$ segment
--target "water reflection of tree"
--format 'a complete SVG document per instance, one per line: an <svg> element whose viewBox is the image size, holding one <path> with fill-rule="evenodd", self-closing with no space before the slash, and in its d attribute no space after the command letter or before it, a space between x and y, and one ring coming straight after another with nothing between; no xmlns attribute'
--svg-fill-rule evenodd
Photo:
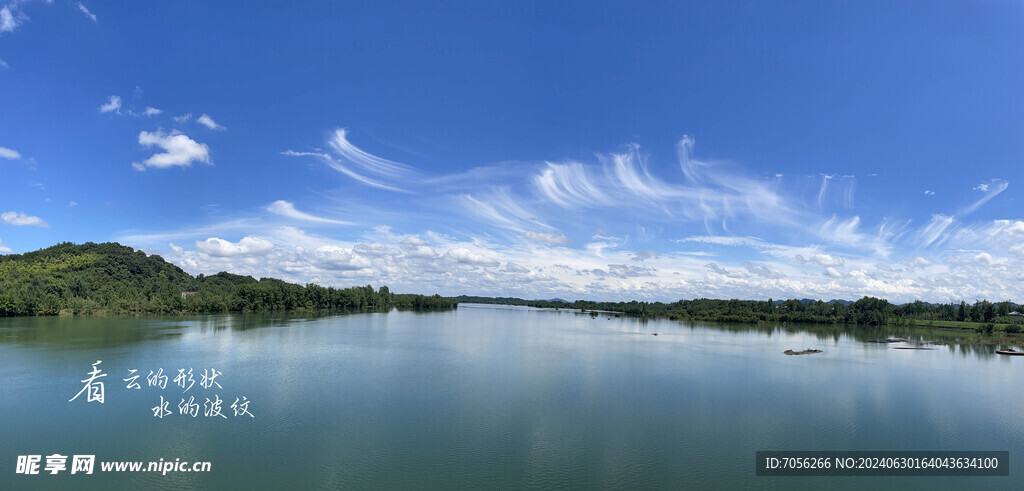
<svg viewBox="0 0 1024 491"><path fill-rule="evenodd" d="M0 343L9 343L30 346L63 349L87 349L121 347L144 342L179 338L189 330L212 331L232 330L239 331L285 325L308 317L292 316L277 314L222 314L215 315L160 317L152 316L134 318L116 317L49 316L0 318Z"/></svg>
<svg viewBox="0 0 1024 491"><path fill-rule="evenodd" d="M905 339L908 345L926 347L939 347L944 345L952 352L968 353L986 356L993 354L999 347L998 343L987 342L976 333L958 330L904 326L886 326L789 323L781 324L747 324L680 321L685 325L708 328L736 333L755 332L771 336L775 333L797 334L804 333L813 335L816 339L837 342L844 336L854 341L863 342L893 338Z"/></svg>

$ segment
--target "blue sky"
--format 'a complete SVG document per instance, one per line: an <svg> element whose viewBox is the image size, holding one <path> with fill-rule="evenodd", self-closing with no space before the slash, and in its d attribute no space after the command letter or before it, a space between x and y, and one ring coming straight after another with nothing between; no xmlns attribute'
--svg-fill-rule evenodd
<svg viewBox="0 0 1024 491"><path fill-rule="evenodd" d="M1017 2L456 2L321 3L0 1L0 253L23 253L60 242L117 241L164 257L192 273L232 272L329 285L387 284L395 291L623 300L695 298L856 298L870 294L895 301L1024 300L1024 91L1024 4Z"/></svg>

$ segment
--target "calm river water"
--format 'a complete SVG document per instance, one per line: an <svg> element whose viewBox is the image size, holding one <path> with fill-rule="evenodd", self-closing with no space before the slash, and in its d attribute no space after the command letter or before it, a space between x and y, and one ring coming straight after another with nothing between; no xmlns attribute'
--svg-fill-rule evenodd
<svg viewBox="0 0 1024 491"><path fill-rule="evenodd" d="M322 489L381 488L429 489L582 488L1024 488L1024 393L1021 389L1024 357L997 356L991 347L940 346L935 350L900 350L866 341L898 334L919 341L929 334L817 326L777 327L649 321L575 312L462 304L457 311L437 313L396 312L308 318L256 315L225 315L171 318L0 318L0 489ZM756 477L756 450L1009 450L1010 477ZM210 472L101 472L103 461L160 461L210 461ZM93 475L71 474L72 462L55 476L46 471L46 455L96 455ZM98 359L105 402L87 401L87 392L72 401ZM42 455L39 475L16 475L18 455ZM173 381L179 369L192 370L192 386L186 391ZM146 376L162 368L166 387L150 387ZM178 404L193 397L197 416L182 414ZM785 356L784 349L823 349L816 355ZM162 418L154 415L162 398L169 403ZM218 384L204 389L203 370ZM220 414L203 414L221 399ZM247 399L250 414L235 414ZM127 389L133 374L140 389Z"/></svg>

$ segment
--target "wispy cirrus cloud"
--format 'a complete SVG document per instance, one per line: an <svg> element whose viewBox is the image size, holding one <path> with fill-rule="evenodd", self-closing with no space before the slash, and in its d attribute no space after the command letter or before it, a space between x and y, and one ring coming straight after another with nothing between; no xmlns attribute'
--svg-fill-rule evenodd
<svg viewBox="0 0 1024 491"><path fill-rule="evenodd" d="M621 210L626 208L649 213L654 209L658 212L657 219L669 222L700 222L708 229L730 218L752 218L778 226L796 226L807 220L777 191L778 179L767 180L750 178L724 164L699 161L692 157L693 139L685 136L677 146L682 182L672 182L655 175L637 145L628 145L625 152L599 155L597 164L547 162L532 174L527 163L526 175L493 171L489 166L487 176L464 174L427 177L411 166L373 155L352 144L345 129L337 129L327 141L331 152L286 150L283 155L316 157L333 169L365 185L391 191L428 196L461 191L459 201L465 204L470 214L497 227L524 233L532 227L529 223L538 223L544 228L555 229L539 217L552 215L550 206L574 210ZM458 188L458 183L471 189Z"/></svg>
<svg viewBox="0 0 1024 491"><path fill-rule="evenodd" d="M385 190L404 193L412 193L406 187L413 180L418 180L419 174L410 166L375 156L360 149L348 141L346 129L341 128L336 130L328 141L328 146L337 154L338 158L325 152L308 152L288 150L281 154L291 156L313 156L318 158L331 168L365 185Z"/></svg>
<svg viewBox="0 0 1024 491"><path fill-rule="evenodd" d="M819 207L821 207L829 183L836 175L821 174L821 184L820 189L817 196L817 202Z"/></svg>
<svg viewBox="0 0 1024 491"><path fill-rule="evenodd" d="M532 178L533 182L540 194L556 205L566 208L607 206L611 201L607 194L591 181L585 168L582 164L575 162L564 164L556 164L548 162L546 169L542 170Z"/></svg>
<svg viewBox="0 0 1024 491"><path fill-rule="evenodd" d="M282 200L277 200L265 208L272 213L289 218L313 223L337 225L352 225L352 223L344 221L319 217L308 213L302 212L296 209L293 203Z"/></svg>
<svg viewBox="0 0 1024 491"><path fill-rule="evenodd" d="M171 256L194 272L236 268L243 273L327 284L388 284L394 290L546 297L671 300L696 297L785 298L859 298L866 294L895 301L998 297L1024 292L1013 268L1024 260L1024 220L1019 218L971 223L952 215L938 214L912 228L910 218L878 217L869 212L839 213L854 204L855 177L835 172L824 187L816 175L787 180L770 172L755 178L733 164L696 160L693 139L685 136L677 146L678 166L665 166L632 145L617 153L598 154L594 161L487 163L456 174L432 176L407 164L378 157L352 144L349 133L333 132L324 150L286 151L285 155L316 158L358 185L398 192L381 201L386 212L365 207L347 191L322 193L330 208L309 202L307 211L283 199L260 208L255 216L221 232L212 225L195 237L195 251L171 248ZM335 209L356 210L365 225L331 229L331 237L309 233L297 226L329 225ZM245 237L261 238L274 246L254 253L234 253ZM990 193L1001 187L993 181L974 193ZM265 217L292 219L287 227ZM673 241L664 234L671 233L684 237ZM391 233L392 227L411 233Z"/></svg>
<svg viewBox="0 0 1024 491"><path fill-rule="evenodd" d="M935 214L928 223L917 232L919 242L922 246L927 247L937 243L942 243L946 238L945 233L955 221L955 217L939 214Z"/></svg>
<svg viewBox="0 0 1024 491"><path fill-rule="evenodd" d="M98 21L97 16L90 11L83 3L79 2L78 1L77 6L78 10L91 20L92 22L97 23Z"/></svg>
<svg viewBox="0 0 1024 491"><path fill-rule="evenodd" d="M524 206L519 199L513 196L509 188L499 187L486 192L483 196L475 197L469 194L464 195L462 203L466 212L471 216L475 216L495 226L523 233L537 226L551 230L555 230L555 228L539 220L535 214Z"/></svg>
<svg viewBox="0 0 1024 491"><path fill-rule="evenodd" d="M996 179L988 183L982 183L972 189L983 193L984 195L960 210L957 214L962 217L971 214L983 205L1007 189L1009 185L1008 181Z"/></svg>
<svg viewBox="0 0 1024 491"><path fill-rule="evenodd" d="M328 146L338 154L340 159L355 167L348 167L338 160L327 155L328 164L333 168L367 185L391 191L409 192L405 187L409 180L418 178L418 172L408 165L375 156L353 145L347 138L347 130L339 127L328 141Z"/></svg>
<svg viewBox="0 0 1024 491"><path fill-rule="evenodd" d="M819 237L833 243L872 251L880 257L888 257L892 249L892 245L888 240L894 232L883 223L875 234L865 233L860 231L861 218L857 215L844 220L834 214L833 217L821 224L818 230Z"/></svg>

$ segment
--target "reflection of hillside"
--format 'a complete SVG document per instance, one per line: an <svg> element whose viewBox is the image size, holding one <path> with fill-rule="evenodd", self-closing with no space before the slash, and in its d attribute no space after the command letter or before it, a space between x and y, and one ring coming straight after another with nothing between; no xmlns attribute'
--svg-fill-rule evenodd
<svg viewBox="0 0 1024 491"><path fill-rule="evenodd" d="M294 315L275 313L248 313L158 317L148 316L134 318L116 317L52 316L0 318L0 344L16 344L28 347L44 347L48 349L69 350L118 347L125 347L140 343L178 338L191 333L206 333L222 331L248 331L271 327L283 327L333 315ZM898 346L934 345L938 349L967 356L992 357L998 348L1009 346L987 341L983 336L969 331L901 326L876 326L796 323L768 324L721 323L701 321L673 321L636 318L612 312L601 313L586 312L581 313L603 322L611 321L640 327L640 331L647 331L649 323L672 323L682 329L706 329L737 334L752 333L764 334L770 337L774 334L809 334L820 340L835 343L843 339L872 345L882 349L892 349L890 345L874 344L869 341L890 338L902 338L908 340ZM549 313L558 314L558 310L551 309ZM518 307L533 310L547 310Z"/></svg>
<svg viewBox="0 0 1024 491"><path fill-rule="evenodd" d="M228 330L242 331L286 324L306 317L254 313L243 315L214 315L190 317L148 317L132 318L106 317L60 317L48 316L0 318L0 343L6 343L72 350L129 346L138 343L179 337L191 330L197 330L202 332Z"/></svg>
<svg viewBox="0 0 1024 491"><path fill-rule="evenodd" d="M970 332L942 329L900 326L850 326L826 324L792 324L778 325L699 322L681 322L693 328L706 328L735 333L757 332L771 335L777 333L795 334L804 333L813 334L818 340L837 342L845 336L849 340L866 343L879 339L894 338L902 338L908 340L898 346L933 345L941 350L947 350L951 353L959 353L965 356L971 354L981 357L996 356L995 352L1001 345L990 343L980 343L977 335Z"/></svg>

